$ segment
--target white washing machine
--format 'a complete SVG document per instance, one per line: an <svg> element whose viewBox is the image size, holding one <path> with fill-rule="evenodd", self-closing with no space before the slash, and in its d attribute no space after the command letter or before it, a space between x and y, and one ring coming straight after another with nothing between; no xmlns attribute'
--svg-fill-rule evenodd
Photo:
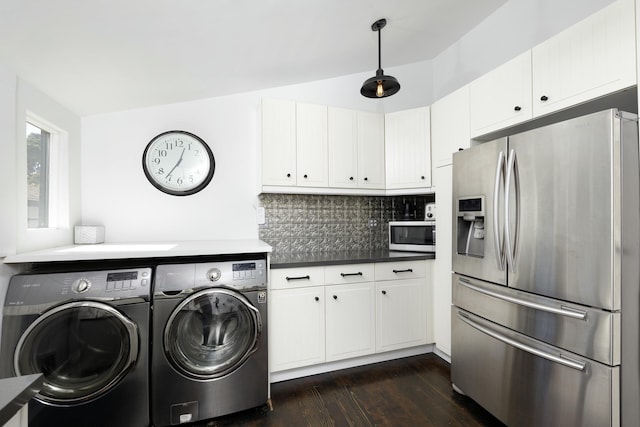
<svg viewBox="0 0 640 427"><path fill-rule="evenodd" d="M266 258L243 258L213 262L185 264L159 265L156 269L152 302L153 309L151 357L151 423L156 426L166 426L208 419L266 404L269 397L267 331L267 265Z"/></svg>
<svg viewBox="0 0 640 427"><path fill-rule="evenodd" d="M17 275L11 278L4 304L0 353L0 377L4 378L41 372L44 376L43 388L29 403L29 426L124 426L139 427L149 425L148 380L148 346L150 318L151 267L113 270L27 274Z"/></svg>

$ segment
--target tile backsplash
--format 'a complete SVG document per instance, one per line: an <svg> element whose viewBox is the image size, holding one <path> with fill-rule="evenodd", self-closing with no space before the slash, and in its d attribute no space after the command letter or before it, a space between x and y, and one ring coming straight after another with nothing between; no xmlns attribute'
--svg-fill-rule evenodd
<svg viewBox="0 0 640 427"><path fill-rule="evenodd" d="M436 195L432 194L405 196L354 196L320 195L266 194L260 194L260 203L265 209L266 223L259 226L260 239L271 245L275 253L286 254L343 251L366 251L388 248L388 220L401 219L405 214L405 207L409 204L409 215L418 219L423 219L425 203L434 201Z"/></svg>

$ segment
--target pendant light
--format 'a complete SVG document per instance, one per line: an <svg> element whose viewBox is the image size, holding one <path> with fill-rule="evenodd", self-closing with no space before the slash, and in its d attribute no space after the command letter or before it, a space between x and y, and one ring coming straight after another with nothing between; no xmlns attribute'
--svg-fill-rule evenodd
<svg viewBox="0 0 640 427"><path fill-rule="evenodd" d="M380 19L372 24L371 29L378 32L378 68L375 76L368 79L364 82L360 91L363 96L370 98L381 98L391 96L400 90L400 84L395 77L384 75L381 65L381 29L385 27L386 23L386 19Z"/></svg>

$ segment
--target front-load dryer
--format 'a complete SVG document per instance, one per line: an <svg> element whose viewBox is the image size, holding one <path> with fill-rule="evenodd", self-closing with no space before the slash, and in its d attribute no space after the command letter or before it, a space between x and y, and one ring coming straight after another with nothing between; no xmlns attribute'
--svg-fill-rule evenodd
<svg viewBox="0 0 640 427"><path fill-rule="evenodd" d="M241 259L211 262L157 266L154 280L151 361L151 421L154 426L165 426L208 419L266 404L269 397L267 346L267 276L266 259Z"/></svg>
<svg viewBox="0 0 640 427"><path fill-rule="evenodd" d="M133 268L121 270L24 274L11 277L4 304L0 353L0 377L4 378L41 372L44 377L43 387L28 405L29 426L124 426L139 427L149 425L148 382L148 334L150 323L150 294L152 270L148 268Z"/></svg>

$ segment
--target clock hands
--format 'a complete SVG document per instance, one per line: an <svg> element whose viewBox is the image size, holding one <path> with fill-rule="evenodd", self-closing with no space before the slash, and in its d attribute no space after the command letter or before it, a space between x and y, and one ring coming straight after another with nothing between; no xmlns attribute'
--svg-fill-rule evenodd
<svg viewBox="0 0 640 427"><path fill-rule="evenodd" d="M172 172L179 166L183 159L184 154L186 149L184 147L183 150L179 159L175 165L166 176L167 176L167 179L170 179L171 177Z"/></svg>

